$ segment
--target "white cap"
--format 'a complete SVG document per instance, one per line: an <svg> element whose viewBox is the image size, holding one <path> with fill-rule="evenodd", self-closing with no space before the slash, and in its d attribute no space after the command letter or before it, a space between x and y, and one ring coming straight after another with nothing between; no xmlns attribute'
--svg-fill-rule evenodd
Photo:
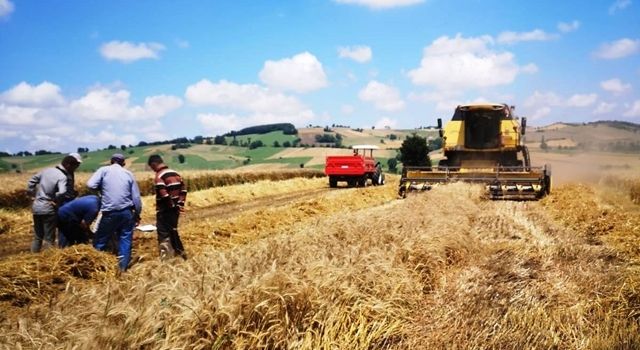
<svg viewBox="0 0 640 350"><path fill-rule="evenodd" d="M75 159L78 163L82 163L82 158L79 153L74 152L70 153L67 155L72 157L75 158Z"/></svg>

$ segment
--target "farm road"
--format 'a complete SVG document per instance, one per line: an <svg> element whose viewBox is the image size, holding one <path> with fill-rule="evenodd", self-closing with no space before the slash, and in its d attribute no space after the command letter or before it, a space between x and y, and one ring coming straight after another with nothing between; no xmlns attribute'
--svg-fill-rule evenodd
<svg viewBox="0 0 640 350"><path fill-rule="evenodd" d="M194 209L189 209L181 219L181 226L205 218L212 218L223 219L241 215L245 212L262 208L273 208L286 205L294 201L300 201L316 197L321 194L332 190L327 187L319 189L296 191L280 194L256 198L250 201L240 201L216 205ZM13 223L14 229L10 232L3 235L6 244L0 245L0 259L24 252L29 252L32 236L31 217L26 209L17 216ZM136 232L136 238L147 237L150 235Z"/></svg>

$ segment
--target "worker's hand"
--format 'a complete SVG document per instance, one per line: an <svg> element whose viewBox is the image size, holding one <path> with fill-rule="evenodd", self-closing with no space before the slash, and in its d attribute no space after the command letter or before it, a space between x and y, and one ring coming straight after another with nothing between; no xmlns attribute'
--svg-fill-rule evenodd
<svg viewBox="0 0 640 350"><path fill-rule="evenodd" d="M178 206L179 213L184 213L186 210L184 206Z"/></svg>

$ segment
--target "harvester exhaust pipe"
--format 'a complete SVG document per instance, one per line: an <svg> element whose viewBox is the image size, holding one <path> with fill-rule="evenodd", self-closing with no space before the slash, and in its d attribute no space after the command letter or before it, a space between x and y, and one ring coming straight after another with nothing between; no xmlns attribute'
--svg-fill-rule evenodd
<svg viewBox="0 0 640 350"><path fill-rule="evenodd" d="M437 118L437 127L439 131L439 135L442 139L443 135L442 124L442 120L441 118Z"/></svg>
<svg viewBox="0 0 640 350"><path fill-rule="evenodd" d="M521 134L524 135L525 135L526 130L527 118L525 117L523 117L521 123L521 127L522 129Z"/></svg>

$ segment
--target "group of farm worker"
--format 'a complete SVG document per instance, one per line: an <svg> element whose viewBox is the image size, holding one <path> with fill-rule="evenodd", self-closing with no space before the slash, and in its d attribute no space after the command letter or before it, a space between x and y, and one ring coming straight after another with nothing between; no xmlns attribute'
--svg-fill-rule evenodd
<svg viewBox="0 0 640 350"><path fill-rule="evenodd" d="M125 156L118 153L112 155L109 165L99 168L91 177L86 184L88 188L98 194L79 197L75 187L75 172L82 162L82 157L77 153L69 153L58 166L43 170L31 178L28 183L28 193L35 198L32 207L34 227L34 235L31 247L31 252L37 252L55 245L56 229L58 233L58 246L62 248L75 244L88 243L92 239L93 246L100 251L110 250L117 251L120 271L126 271L130 264L134 229L139 224L142 207L141 197L138 185L133 174L125 168ZM187 256L177 230L179 216L184 210L187 191L180 175L167 167L160 155L151 155L146 163L155 173L154 183L156 198L156 226L160 256L162 260L179 255L186 260ZM89 226L100 215L94 235Z"/></svg>

